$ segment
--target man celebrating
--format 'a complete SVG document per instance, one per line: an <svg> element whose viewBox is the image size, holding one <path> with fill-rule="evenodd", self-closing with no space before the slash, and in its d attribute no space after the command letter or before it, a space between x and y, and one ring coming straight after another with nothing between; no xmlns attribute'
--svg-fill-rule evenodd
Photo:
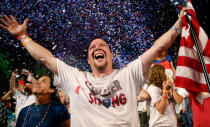
<svg viewBox="0 0 210 127"><path fill-rule="evenodd" d="M179 18L172 28L159 38L152 47L134 61L130 63L120 70L116 70L112 68L112 63L113 55L107 43L101 39L96 39L92 41L88 49L88 62L92 68L92 73L87 72L83 72L73 67L67 65L59 59L57 59L46 49L32 40L28 35L26 31L28 19L25 20L23 24L19 24L11 14L10 18L5 15L1 20L3 24L0 24L0 26L8 30L11 34L16 35L23 45L36 60L41 60L55 75L55 85L63 90L70 97L71 113L72 114L71 121L73 127L120 127L139 127L139 122L136 97L140 91L144 84L144 78L146 78L150 67L156 57L159 56L162 51L168 49L178 34L180 29L182 28L182 19L184 12L189 9L184 8L181 12Z"/></svg>
<svg viewBox="0 0 210 127"><path fill-rule="evenodd" d="M70 127L70 116L67 109L64 105L60 103L56 103L51 101L51 93L55 92L51 85L51 81L49 77L47 76L41 76L33 86L33 93L36 97L36 102L22 109L19 115L17 122L16 127L60 127Z"/></svg>

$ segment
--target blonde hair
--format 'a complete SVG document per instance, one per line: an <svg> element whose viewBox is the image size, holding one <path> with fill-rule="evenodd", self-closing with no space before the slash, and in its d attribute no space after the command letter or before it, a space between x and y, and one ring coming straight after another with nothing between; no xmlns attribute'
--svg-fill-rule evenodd
<svg viewBox="0 0 210 127"><path fill-rule="evenodd" d="M148 85L151 86L149 85L154 85L162 89L163 85L162 87L163 82L166 80L165 68L161 65L154 65L153 67L152 65L151 71L150 69L149 76Z"/></svg>

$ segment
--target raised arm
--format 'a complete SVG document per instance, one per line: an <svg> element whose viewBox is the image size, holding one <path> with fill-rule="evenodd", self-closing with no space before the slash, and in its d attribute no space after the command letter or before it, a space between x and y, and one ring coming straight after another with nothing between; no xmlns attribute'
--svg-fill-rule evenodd
<svg viewBox="0 0 210 127"><path fill-rule="evenodd" d="M5 17L0 19L3 24L0 24L1 27L7 30L13 35L18 36L21 41L22 42L24 47L26 48L33 58L37 60L42 62L45 66L55 74L57 74L57 68L56 59L50 51L45 48L34 41L30 38L26 34L28 19L25 20L23 24L19 24L14 17L15 16L10 15L10 19L8 16L4 15L4 16Z"/></svg>
<svg viewBox="0 0 210 127"><path fill-rule="evenodd" d="M12 73L12 75L10 79L10 89L12 93L13 97L15 95L16 91L16 81L17 69Z"/></svg>
<svg viewBox="0 0 210 127"><path fill-rule="evenodd" d="M182 28L182 21L184 14L185 11L190 9L184 8L183 8L178 19L174 25L173 26L174 29L170 29L165 33L158 39L156 40L154 44L151 48L141 55L142 65L144 78L148 73L149 68L154 61L156 57L158 57L162 51L167 50L172 44L175 39L178 35L178 30L181 30Z"/></svg>

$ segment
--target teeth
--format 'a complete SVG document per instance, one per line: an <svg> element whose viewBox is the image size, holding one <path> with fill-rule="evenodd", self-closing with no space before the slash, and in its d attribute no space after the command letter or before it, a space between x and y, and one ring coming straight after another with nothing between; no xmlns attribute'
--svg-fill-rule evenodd
<svg viewBox="0 0 210 127"><path fill-rule="evenodd" d="M96 59L103 58L104 58L104 55L102 54L96 54L95 57Z"/></svg>
<svg viewBox="0 0 210 127"><path fill-rule="evenodd" d="M97 54L96 57L100 56L104 56L101 54Z"/></svg>

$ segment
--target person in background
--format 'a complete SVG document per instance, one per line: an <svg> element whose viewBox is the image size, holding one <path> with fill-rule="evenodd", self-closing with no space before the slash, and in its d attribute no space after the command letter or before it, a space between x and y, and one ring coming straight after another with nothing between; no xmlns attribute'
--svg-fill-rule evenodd
<svg viewBox="0 0 210 127"><path fill-rule="evenodd" d="M51 81L50 77L46 76L42 76L35 82L37 83L34 83L32 91L35 96L36 96L36 99L35 103L32 104L22 109L21 109L17 122L16 127L70 127L70 114L69 114L67 109L64 105L59 102L54 102L51 97L54 92L54 88Z"/></svg>
<svg viewBox="0 0 210 127"><path fill-rule="evenodd" d="M170 76L168 77L172 76L174 78L176 73L175 68L174 68L172 60L170 55L169 55L167 50L163 50L161 54L159 54L161 55L157 57L154 62L154 65L158 65L156 64L164 66L167 76Z"/></svg>
<svg viewBox="0 0 210 127"><path fill-rule="evenodd" d="M0 126L3 127L7 127L8 117L6 109L7 111L7 109L5 101L7 101L11 99L9 96L9 94L12 92L10 91L6 93L6 94L2 92L0 94Z"/></svg>
<svg viewBox="0 0 210 127"><path fill-rule="evenodd" d="M36 81L35 78L32 77L30 72L28 70L24 69L23 69L19 75L24 75L28 78L26 79L30 82L26 83L22 80L24 79L19 79L18 81L18 85L16 88L16 79L18 75L18 69L14 69L16 70L12 73L12 75L10 79L10 89L12 93L13 97L16 101L16 106L15 110L16 118L17 120L20 111L21 109L35 102L35 97L32 93L32 83L34 83Z"/></svg>
<svg viewBox="0 0 210 127"><path fill-rule="evenodd" d="M174 87L174 85L173 81L169 80L167 80L167 77L165 72L165 68L161 65L153 65L149 73L148 87L147 91L149 94L151 99L149 100L148 101L150 110L150 114L149 127L167 126L170 127L177 127L177 120L174 108L174 105L175 101L179 102L180 96L173 87Z"/></svg>
<svg viewBox="0 0 210 127"><path fill-rule="evenodd" d="M181 117L184 123L184 127L193 127L193 115L192 111L191 102L190 96L187 96L187 97L183 99L182 108L182 110L180 112Z"/></svg>

